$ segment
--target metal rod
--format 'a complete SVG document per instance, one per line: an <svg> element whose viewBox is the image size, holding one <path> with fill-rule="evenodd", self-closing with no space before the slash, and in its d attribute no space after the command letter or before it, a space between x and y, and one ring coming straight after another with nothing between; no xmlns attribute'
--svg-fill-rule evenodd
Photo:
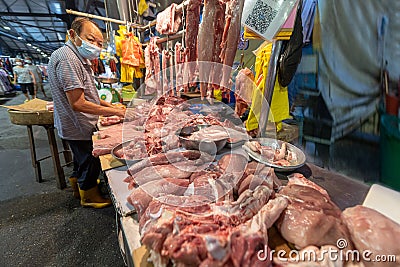
<svg viewBox="0 0 400 267"><path fill-rule="evenodd" d="M87 17L104 21L107 21L112 22L118 24L126 24L127 22L128 21L116 20L118 19L108 18L104 17L95 15L82 12L74 11L75 10L66 9L66 13L69 14L80 16Z"/></svg>
<svg viewBox="0 0 400 267"><path fill-rule="evenodd" d="M268 69L268 73L266 78L266 82L264 90L264 101L262 101L262 105L260 115L258 137L266 137L266 130L269 114L273 93L276 79L278 62L283 42L281 41L275 41L273 45L272 44L272 49Z"/></svg>
<svg viewBox="0 0 400 267"><path fill-rule="evenodd" d="M157 44L163 43L169 41L181 38L185 31L186 30L182 30L180 31L175 34L165 37L164 37L157 39Z"/></svg>
<svg viewBox="0 0 400 267"><path fill-rule="evenodd" d="M66 9L66 13L79 16L87 17L104 21L106 21L118 24L126 25L127 23L127 21L119 20L111 18L107 18L99 16L86 13L82 12L74 11L75 10ZM153 21L149 23L151 24L144 25L136 24L131 24L131 27L138 29L141 31L143 31L150 27L155 26L156 24L156 20Z"/></svg>

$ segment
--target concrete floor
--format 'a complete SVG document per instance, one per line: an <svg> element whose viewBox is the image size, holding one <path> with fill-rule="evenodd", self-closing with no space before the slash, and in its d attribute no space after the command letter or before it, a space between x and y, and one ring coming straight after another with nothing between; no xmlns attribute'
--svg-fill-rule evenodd
<svg viewBox="0 0 400 267"><path fill-rule="evenodd" d="M77 200L72 197L70 188L63 190L57 189L51 159L42 160L42 171L44 182L40 183L36 182L31 162L26 126L11 125L6 108L0 108L0 251L0 267L15 266L125 266L119 250L114 207L98 210L82 208ZM34 132L38 157L50 156L46 132L42 127L34 127ZM0 98L0 105L14 105L23 103L24 96L20 94L9 99ZM71 168L64 169L67 178L71 172ZM40 92L38 98L42 98Z"/></svg>

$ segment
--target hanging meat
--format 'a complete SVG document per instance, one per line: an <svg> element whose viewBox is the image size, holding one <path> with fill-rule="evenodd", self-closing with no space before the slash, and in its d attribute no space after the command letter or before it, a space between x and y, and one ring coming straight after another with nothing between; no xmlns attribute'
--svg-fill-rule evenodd
<svg viewBox="0 0 400 267"><path fill-rule="evenodd" d="M214 27L214 42L215 46L213 50L213 54L212 61L218 64L214 64L211 77L210 78L210 82L214 87L215 88L219 87L220 82L222 78L222 67L219 63L223 63L222 62L220 58L221 49L222 51L221 45L223 34L225 22L225 10L226 6L224 3L220 3L215 11L216 12L215 16Z"/></svg>
<svg viewBox="0 0 400 267"><path fill-rule="evenodd" d="M109 64L111 72L114 73L118 72L117 71L116 60L113 56L113 58L110 58Z"/></svg>
<svg viewBox="0 0 400 267"><path fill-rule="evenodd" d="M204 3L203 13L203 17L202 22L199 29L198 40L198 60L205 62L212 62L215 48L220 44L215 42L215 35L216 30L214 26L217 24L215 22L218 18L215 16L218 14L217 10L221 9L221 4L219 0L205 0ZM202 100L206 95L207 84L210 76L211 70L207 64L200 64L199 66L200 90ZM210 36L214 36L214 38L210 38Z"/></svg>
<svg viewBox="0 0 400 267"><path fill-rule="evenodd" d="M243 114L250 104L252 100L252 96L253 90L255 86L254 81L254 76L253 72L249 69L245 68L240 70L236 77L235 86L236 102L235 111L236 113L239 117Z"/></svg>
<svg viewBox="0 0 400 267"><path fill-rule="evenodd" d="M157 44L157 41L158 37L151 37L148 45L145 49L145 59L146 75L145 80L146 88L145 93L147 94L151 94L159 90L160 84L160 77L159 79L160 69L159 48Z"/></svg>
<svg viewBox="0 0 400 267"><path fill-rule="evenodd" d="M169 88L170 92L169 93L170 96L174 96L174 68L173 51L171 50L169 50L167 55L167 59L169 64L169 73L170 77ZM180 94L176 95L179 97L180 97Z"/></svg>
<svg viewBox="0 0 400 267"><path fill-rule="evenodd" d="M225 23L225 27L222 39L221 45L222 51L221 49L220 59L224 65L221 85L225 87L230 88L229 83L231 72L231 67L232 67L237 49L237 45L240 37L241 19L244 4L244 0L232 0L226 3Z"/></svg>
<svg viewBox="0 0 400 267"><path fill-rule="evenodd" d="M199 29L200 11L201 0L189 0L187 5L186 14L186 29L190 29L185 32L185 44L187 52L187 62L196 62L197 58L197 38ZM195 78L196 64L192 63L188 65L188 79L190 82L194 82Z"/></svg>
<svg viewBox="0 0 400 267"><path fill-rule="evenodd" d="M176 10L177 4L173 3L167 8L161 12L157 15L157 19L156 30L161 34L173 34L177 32L178 31L182 21L182 13Z"/></svg>
<svg viewBox="0 0 400 267"><path fill-rule="evenodd" d="M162 87L162 91L158 92L159 97L161 95L162 95L168 91L169 87L169 83L167 75L167 64L169 60L167 58L169 54L167 50L163 50L162 53Z"/></svg>
<svg viewBox="0 0 400 267"><path fill-rule="evenodd" d="M183 64L185 61L185 51L182 47L182 44L178 42L175 45L175 63L176 83L176 90L180 95L181 90L183 87L183 80L184 64Z"/></svg>

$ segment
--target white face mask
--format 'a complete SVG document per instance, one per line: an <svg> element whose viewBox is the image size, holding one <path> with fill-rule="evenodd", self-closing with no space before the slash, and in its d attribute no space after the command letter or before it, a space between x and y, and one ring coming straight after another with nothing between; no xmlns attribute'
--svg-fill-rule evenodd
<svg viewBox="0 0 400 267"><path fill-rule="evenodd" d="M33 62L30 60L25 60L25 63L30 64Z"/></svg>
<svg viewBox="0 0 400 267"><path fill-rule="evenodd" d="M101 52L101 48L98 47L82 39L80 36L76 35L81 41L82 42L81 46L77 46L77 49L81 56L87 59L92 60L98 58Z"/></svg>
<svg viewBox="0 0 400 267"><path fill-rule="evenodd" d="M16 62L15 64L18 66L22 66L22 62Z"/></svg>

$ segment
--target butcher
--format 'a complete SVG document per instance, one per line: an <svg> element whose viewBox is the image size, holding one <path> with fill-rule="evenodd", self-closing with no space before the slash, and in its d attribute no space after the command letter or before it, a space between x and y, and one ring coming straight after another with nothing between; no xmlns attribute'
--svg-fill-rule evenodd
<svg viewBox="0 0 400 267"><path fill-rule="evenodd" d="M77 17L72 23L71 28L68 32L69 39L65 45L52 53L48 66L48 73L51 91L54 103L54 124L60 137L67 141L73 154L74 162L74 172L69 180L75 197L80 199L81 205L85 207L102 208L112 205L110 199L103 198L97 185L97 181L101 168L99 159L92 156L93 145L92 140L92 135L95 130L99 115L124 117L125 110L99 99L98 93L95 85L90 61L99 57L103 44L103 37L101 31L96 23L87 18Z"/></svg>

